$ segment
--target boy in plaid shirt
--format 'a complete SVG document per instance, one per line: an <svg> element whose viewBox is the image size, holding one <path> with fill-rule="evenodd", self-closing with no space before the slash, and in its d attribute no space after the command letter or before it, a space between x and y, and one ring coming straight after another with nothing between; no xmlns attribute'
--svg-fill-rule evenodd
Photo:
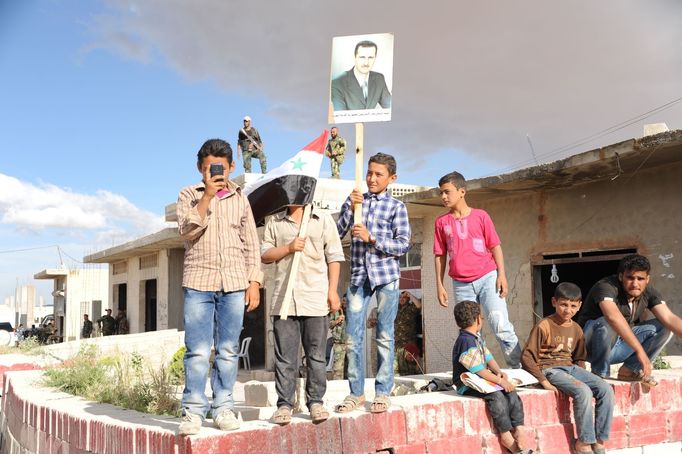
<svg viewBox="0 0 682 454"><path fill-rule="evenodd" d="M388 194L387 187L396 180L396 161L391 155L379 153L370 158L366 178L368 192L364 194L355 189L342 206L337 225L339 234L342 239L352 227L350 286L347 293L348 307L346 311L348 374L350 393L336 408L337 413L352 411L364 403L365 356L364 339L366 314L371 297L375 294L377 301L377 321L376 338L378 354L378 370L375 380L375 399L369 410L375 413L385 412L391 404L388 397L393 388L394 334L394 322L398 307L399 285L399 257L407 252L410 246L411 232L406 208L403 203ZM362 220L353 220L353 208L354 204L362 204Z"/></svg>

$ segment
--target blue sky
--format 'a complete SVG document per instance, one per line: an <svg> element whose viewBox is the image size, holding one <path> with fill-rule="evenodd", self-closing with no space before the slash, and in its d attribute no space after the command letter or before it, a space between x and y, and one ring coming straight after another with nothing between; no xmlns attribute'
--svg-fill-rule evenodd
<svg viewBox="0 0 682 454"><path fill-rule="evenodd" d="M526 136L530 136L540 163L640 135L644 123L664 121L672 128L682 128L682 104L678 103L609 134L586 141L576 148L561 147L681 97L682 46L681 5L671 0L656 0L641 6L608 0L595 5L587 0L551 5L535 0L521 10L508 2L480 6L461 1L434 3L430 9L416 9L410 1L360 3L367 17L357 18L339 5L256 2L236 5L231 2L38 0L0 2L0 304L17 283L30 283L32 274L60 263L54 244L64 249L66 265L75 266L84 255L163 228L163 207L176 199L179 188L197 180L193 156L205 138L222 137L233 143L243 115L250 115L264 140L270 168L274 168L325 129L332 36L385 32L395 33L394 104L392 123L365 125L367 152L383 151L397 155L400 182L432 186L447 171L457 169L472 179L534 164ZM351 156L342 168L343 177L352 178L354 164ZM352 142L353 126L343 125L340 132ZM50 299L44 282L39 293ZM330 175L326 160L321 175ZM17 253L12 250L46 247Z"/></svg>

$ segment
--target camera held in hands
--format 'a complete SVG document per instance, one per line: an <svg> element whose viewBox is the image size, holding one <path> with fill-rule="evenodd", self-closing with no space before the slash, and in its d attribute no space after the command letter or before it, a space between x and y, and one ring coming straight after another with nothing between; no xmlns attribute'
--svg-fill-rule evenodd
<svg viewBox="0 0 682 454"><path fill-rule="evenodd" d="M222 176L224 172L224 168L222 163L211 163L210 166L210 174L211 178L218 175ZM221 181L225 180L221 178L220 181Z"/></svg>

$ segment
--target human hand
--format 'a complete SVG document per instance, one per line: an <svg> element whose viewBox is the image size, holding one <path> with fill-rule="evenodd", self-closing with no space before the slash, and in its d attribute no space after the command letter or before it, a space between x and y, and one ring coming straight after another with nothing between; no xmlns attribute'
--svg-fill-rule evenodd
<svg viewBox="0 0 682 454"><path fill-rule="evenodd" d="M543 380L545 381L540 382L541 386L545 389L553 392L557 394L559 393L559 390L547 380Z"/></svg>
<svg viewBox="0 0 682 454"><path fill-rule="evenodd" d="M205 187L204 190L204 196L212 198L215 197L216 193L226 187L226 179L225 175L218 175L210 176L210 166L206 166L204 169L204 177L203 179Z"/></svg>
<svg viewBox="0 0 682 454"><path fill-rule="evenodd" d="M333 313L339 310L341 305L340 300L338 294L335 290L332 290L328 291L328 303L329 311ZM338 320L342 318L344 316L342 316L337 319L337 323L341 323Z"/></svg>
<svg viewBox="0 0 682 454"><path fill-rule="evenodd" d="M637 353L637 358L641 364L642 366L642 372L644 377L650 377L652 373L652 367L649 359L647 355L642 351L641 353Z"/></svg>
<svg viewBox="0 0 682 454"><path fill-rule="evenodd" d="M345 319L345 315L341 314L343 315L340 315L337 319L337 324L338 324L342 323Z"/></svg>
<svg viewBox="0 0 682 454"><path fill-rule="evenodd" d="M443 307L448 307L448 295L446 290L442 285L438 285L437 294L439 304Z"/></svg>
<svg viewBox="0 0 682 454"><path fill-rule="evenodd" d="M498 274L498 276L496 282L496 289L500 296L500 297L504 298L507 296L508 292L508 285L506 277L504 274Z"/></svg>
<svg viewBox="0 0 682 454"><path fill-rule="evenodd" d="M352 229L352 235L361 239L363 242L368 243L370 242L370 233L367 229L365 225L361 224L355 224Z"/></svg>
<svg viewBox="0 0 682 454"><path fill-rule="evenodd" d="M362 204L364 198L362 194L358 189L354 189L349 196L352 204L354 205L357 204Z"/></svg>
<svg viewBox="0 0 682 454"><path fill-rule="evenodd" d="M515 390L515 385L511 383L507 380L503 378L501 378L499 382L499 385L503 387L503 388L506 392L510 392Z"/></svg>
<svg viewBox="0 0 682 454"><path fill-rule="evenodd" d="M260 301L259 282L251 281L245 292L245 305L247 306L246 311L250 312L254 310L259 306Z"/></svg>
<svg viewBox="0 0 682 454"><path fill-rule="evenodd" d="M294 240L287 245L290 254L304 250L306 239L306 237L296 237Z"/></svg>

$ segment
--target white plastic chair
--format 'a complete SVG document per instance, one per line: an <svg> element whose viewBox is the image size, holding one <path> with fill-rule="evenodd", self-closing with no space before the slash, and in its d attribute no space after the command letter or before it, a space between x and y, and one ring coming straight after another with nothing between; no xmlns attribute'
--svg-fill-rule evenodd
<svg viewBox="0 0 682 454"><path fill-rule="evenodd" d="M240 357L244 363L244 367L248 370L250 370L250 362L249 349L250 343L252 339L251 337L247 337L242 340L241 349L237 356L239 361Z"/></svg>

